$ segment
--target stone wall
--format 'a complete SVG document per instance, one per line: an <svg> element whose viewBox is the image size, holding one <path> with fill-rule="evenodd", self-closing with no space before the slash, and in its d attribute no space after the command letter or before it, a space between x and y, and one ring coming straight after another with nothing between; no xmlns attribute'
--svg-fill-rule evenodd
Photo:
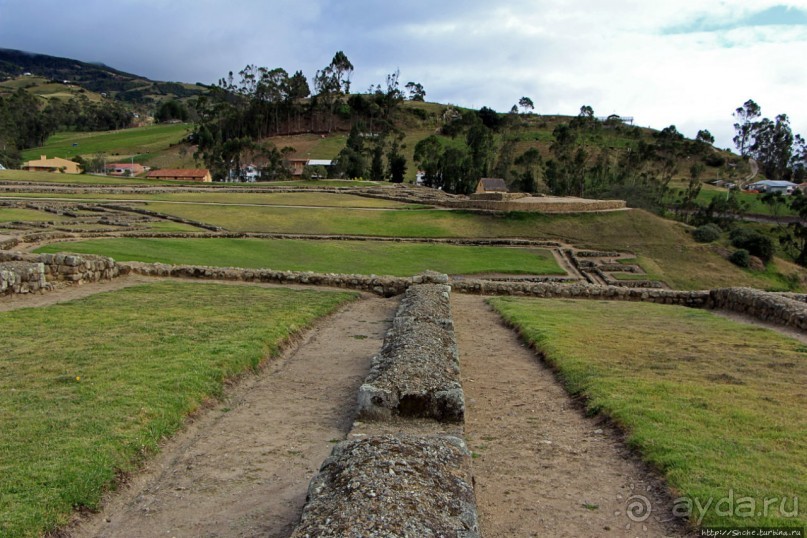
<svg viewBox="0 0 807 538"><path fill-rule="evenodd" d="M34 263L22 261L6 261L0 263L0 295L23 294L37 292L46 289L48 285L45 276L45 266L41 263Z"/></svg>
<svg viewBox="0 0 807 538"><path fill-rule="evenodd" d="M23 262L31 264L41 264L47 283L64 282L77 284L115 278L121 273L121 267L113 259L99 256L85 255L80 256L64 254L43 254L39 255L16 252L0 251L0 263L11 262Z"/></svg>
<svg viewBox="0 0 807 538"><path fill-rule="evenodd" d="M438 284L423 284L409 287L405 293L390 329L386 335L382 349L373 359L371 372L359 390L358 401L359 419L386 419L396 415L417 418L427 418L449 422L463 422L465 409L464 396L459 377L459 360L449 300L450 286Z"/></svg>
<svg viewBox="0 0 807 538"><path fill-rule="evenodd" d="M727 289L710 290L707 307L726 310L748 315L763 321L791 327L801 330L807 329L807 303L781 294L765 292L750 288L727 288Z"/></svg>
<svg viewBox="0 0 807 538"><path fill-rule="evenodd" d="M310 484L306 503L300 523L291 538L349 537L429 537L476 538L480 537L470 461L470 454L463 440L452 436L401 436L379 435L338 443Z"/></svg>
<svg viewBox="0 0 807 538"><path fill-rule="evenodd" d="M457 209L475 209L502 212L529 212L552 213L574 213L598 211L620 210L626 208L626 202L619 200L582 200L574 202L570 201L559 203L557 201L545 200L539 197L532 197L516 200L503 201L487 200L447 200L440 203L441 206Z"/></svg>
<svg viewBox="0 0 807 538"><path fill-rule="evenodd" d="M373 366L358 395L358 420L354 424L350 440L338 444L311 483L301 521L291 538L356 536L439 536L463 538L479 538L479 528L469 451L461 437L464 418L464 398L459 375L458 351L454 334L446 275L427 273L418 278L435 283L411 285L406 291L380 351L373 359ZM435 420L444 422L435 430ZM391 426L396 434L384 431Z"/></svg>
<svg viewBox="0 0 807 538"><path fill-rule="evenodd" d="M538 282L523 280L504 281L458 278L449 282L456 293L521 296L544 298L570 298L629 301L641 301L698 308L723 309L753 316L761 320L802 329L807 328L807 297L803 294L772 293L748 288L733 288L699 291L688 291L627 287L623 281L618 285L604 286L584 283ZM427 274L408 278L385 276L283 271L127 262L119 263L101 256L56 254L39 255L0 250L0 263L11 262L42 263L47 283L64 282L81 283L114 278L122 274L134 273L148 276L307 285L352 289L389 297L401 294L414 284L437 282ZM13 293L14 286L8 285L19 278L6 268L6 287L4 293Z"/></svg>

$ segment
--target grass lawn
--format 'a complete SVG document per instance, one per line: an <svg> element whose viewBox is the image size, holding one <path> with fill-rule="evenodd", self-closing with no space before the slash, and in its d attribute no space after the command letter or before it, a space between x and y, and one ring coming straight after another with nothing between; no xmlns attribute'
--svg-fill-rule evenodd
<svg viewBox="0 0 807 538"><path fill-rule="evenodd" d="M427 210L395 211L365 211L354 209L309 209L299 208L180 205L155 202L147 204L148 209L222 226L225 230L284 233L330 234L412 237L518 237L565 241L578 247L633 252L643 261L643 267L659 279L678 289L699 289L734 286L752 286L764 289L789 289L787 280L774 275L741 270L714 252L711 246L694 242L683 225L640 210L568 215L544 215L536 213L514 213L495 215L484 215L461 211Z"/></svg>
<svg viewBox="0 0 807 538"><path fill-rule="evenodd" d="M336 273L411 276L428 269L451 274L508 273L519 274L564 275L564 271L558 266L550 251L539 249L465 246L454 245L356 241L265 240L261 239L155 239L117 238L80 242L58 243L39 248L38 252L56 252L65 251L99 254L123 261L136 261L219 266Z"/></svg>
<svg viewBox="0 0 807 538"><path fill-rule="evenodd" d="M50 157L72 158L77 155L92 156L99 154L107 154L109 163L118 158L128 160L132 155L145 154L166 149L186 136L191 128L191 124L161 124L113 131L97 132L61 132L50 137L42 147L29 149L22 152L23 161L35 159L44 154Z"/></svg>
<svg viewBox="0 0 807 538"><path fill-rule="evenodd" d="M712 501L703 515L693 508L692 522L713 526L769 526L806 525L807 515L793 517L794 497L807 498L807 414L803 413L807 402L807 346L772 331L732 321L705 311L642 303L498 298L489 302L547 357L571 394L585 396L589 412L606 414L627 431L629 444L664 473L670 486L694 507L696 499L702 508ZM717 501L733 496L733 510L729 511ZM685 509L688 502L680 498L675 506ZM779 500L764 508L764 501L775 497ZM749 511L749 501L756 505Z"/></svg>
<svg viewBox="0 0 807 538"><path fill-rule="evenodd" d="M75 184L98 185L129 185L168 184L176 184L176 182L170 182L148 180L139 178L121 178L105 176L100 176L88 174L65 174L36 171L12 170L4 170L0 172L0 181L9 182L25 182L48 183ZM37 197L32 193L12 193L16 197Z"/></svg>
<svg viewBox="0 0 807 538"><path fill-rule="evenodd" d="M65 218L53 214L29 209L0 207L0 222L17 222L15 221L27 222L60 221Z"/></svg>
<svg viewBox="0 0 807 538"><path fill-rule="evenodd" d="M212 191L206 192L149 194L145 193L84 193L80 194L60 193L10 193L6 195L0 194L0 198L20 200L27 199L55 198L68 200L105 201L134 201L197 202L201 204L211 204L234 205L244 204L273 206L278 205L325 207L394 209L415 209L427 207L423 205L360 196L349 194L340 194L317 192L271 193L228 193Z"/></svg>
<svg viewBox="0 0 807 538"><path fill-rule="evenodd" d="M104 490L113 485L118 472L132 472L147 454L156 451L159 441L179 428L185 416L199 408L206 399L220 396L225 379L258 367L263 360L276 354L282 342L290 335L349 300L356 294L270 289L255 287L176 283L162 283L136 287L43 308L28 308L0 314L4 350L0 358L0 483L0 536L35 537L66 523L73 510L82 507L96 508Z"/></svg>

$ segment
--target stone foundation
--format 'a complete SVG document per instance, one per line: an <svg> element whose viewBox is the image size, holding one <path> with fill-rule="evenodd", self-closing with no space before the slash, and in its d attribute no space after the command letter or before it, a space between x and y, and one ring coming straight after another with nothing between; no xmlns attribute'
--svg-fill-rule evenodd
<svg viewBox="0 0 807 538"><path fill-rule="evenodd" d="M48 287L45 276L45 266L41 263L33 263L21 261L10 261L6 262L0 262L0 295L23 294L38 292L43 290Z"/></svg>
<svg viewBox="0 0 807 538"><path fill-rule="evenodd" d="M449 304L450 286L427 284L409 287L406 292L379 354L373 358L372 370L359 390L358 401L358 414L361 419L383 420L395 415L417 418L428 418L448 422L462 422L464 418L464 395L460 384L458 354Z"/></svg>
<svg viewBox="0 0 807 538"><path fill-rule="evenodd" d="M336 537L438 537L479 538L478 518L470 467L470 455L463 440L450 436L398 436L382 435L339 443L310 484L301 522L291 536L295 538Z"/></svg>
<svg viewBox="0 0 807 538"><path fill-rule="evenodd" d="M86 255L50 254L29 254L16 252L0 251L0 264L11 262L20 262L42 266L45 279L49 283L64 282L78 284L116 278L121 272L121 267L113 259L99 256Z"/></svg>

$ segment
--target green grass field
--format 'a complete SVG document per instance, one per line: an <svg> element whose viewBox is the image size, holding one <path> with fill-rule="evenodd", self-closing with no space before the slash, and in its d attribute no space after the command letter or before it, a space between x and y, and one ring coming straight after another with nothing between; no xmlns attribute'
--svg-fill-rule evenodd
<svg viewBox="0 0 807 538"><path fill-rule="evenodd" d="M141 155L134 161L142 161L149 153L161 151L178 142L187 135L191 127L189 124L162 124L104 132L62 132L51 136L42 147L25 150L22 154L24 161L35 159L44 154L50 157L72 158L76 155L91 156L99 154L106 154L110 163L118 157L127 160L134 155Z"/></svg>
<svg viewBox="0 0 807 538"><path fill-rule="evenodd" d="M103 492L114 484L118 472L133 472L146 455L156 450L159 441L179 428L185 418L206 400L220 395L226 379L257 367L267 358L275 355L284 339L352 298L356 294L270 289L256 287L177 283L162 283L131 288L43 308L28 308L0 314L4 350L0 359L0 488L0 536L33 538L66 523L75 509L97 507Z"/></svg>
<svg viewBox="0 0 807 538"><path fill-rule="evenodd" d="M53 214L29 209L0 207L0 222L32 222L55 221L60 221L64 218Z"/></svg>
<svg viewBox="0 0 807 538"><path fill-rule="evenodd" d="M155 181L136 178L120 178L105 176L101 176L86 174L66 174L43 172L16 170L4 170L0 172L0 181L5 182L22 182L45 183L74 184L99 185L130 185L153 184ZM13 196L20 197L36 197L34 193L14 193ZM166 184L161 181L155 183Z"/></svg>
<svg viewBox="0 0 807 538"><path fill-rule="evenodd" d="M317 192L277 193L221 193L214 189L208 192L155 194L141 193L84 193L80 194L60 193L10 193L6 195L0 194L0 198L22 200L31 199L54 198L64 200L89 201L152 201L175 202L196 202L200 204L243 205L261 205L274 206L278 205L345 208L392 209L419 209L427 206L347 194L337 194Z"/></svg>
<svg viewBox="0 0 807 538"><path fill-rule="evenodd" d="M489 302L544 354L572 395L585 397L589 412L608 416L628 432L628 443L662 472L680 499L675 506L686 507L686 499L709 507L702 516L696 509L690 518L697 524L716 526L805 526L807 519L803 512L793 518L794 497L807 498L807 423L805 387L807 383L807 346L772 331L731 321L705 311L649 304L619 303L601 301L541 300L498 298ZM716 502L732 496L737 509L728 514ZM775 497L779 500L764 508L764 501Z"/></svg>
<svg viewBox="0 0 807 538"><path fill-rule="evenodd" d="M298 208L182 205L155 202L146 205L151 210L218 225L230 231L416 237L518 237L566 241L579 247L634 252L642 259L646 270L676 289L701 289L732 286L752 286L764 289L788 289L792 286L786 278L769 273L757 273L741 270L714 252L711 246L695 243L682 225L640 210L570 215L545 215L534 213L514 213L498 215L483 215L460 211L426 210L396 211L367 211L339 208L315 210ZM782 271L788 274L798 271L795 267L783 266Z"/></svg>
<svg viewBox="0 0 807 538"><path fill-rule="evenodd" d="M81 242L59 243L40 248L38 252L57 252L64 251L105 255L121 261L136 261L219 266L336 273L411 276L427 270L432 270L452 274L470 274L493 273L555 275L565 274L549 251L541 249L463 246L438 244L353 241L267 240L259 239L154 239L116 238Z"/></svg>

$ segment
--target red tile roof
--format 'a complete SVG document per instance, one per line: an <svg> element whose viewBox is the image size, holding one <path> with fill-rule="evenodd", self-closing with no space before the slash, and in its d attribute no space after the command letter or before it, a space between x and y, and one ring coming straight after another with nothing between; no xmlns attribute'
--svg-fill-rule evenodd
<svg viewBox="0 0 807 538"><path fill-rule="evenodd" d="M162 169L160 170L151 171L147 174L147 178L157 178L157 179L165 177L176 178L203 178L209 174L208 169Z"/></svg>

